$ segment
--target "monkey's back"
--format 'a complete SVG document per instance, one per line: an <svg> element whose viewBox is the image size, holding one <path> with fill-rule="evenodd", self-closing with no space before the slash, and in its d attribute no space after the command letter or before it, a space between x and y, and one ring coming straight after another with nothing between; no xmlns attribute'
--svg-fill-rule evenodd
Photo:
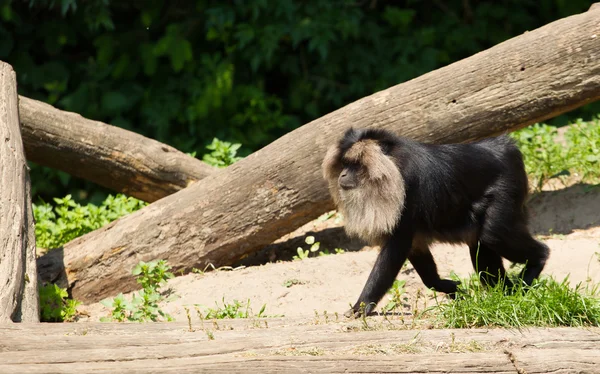
<svg viewBox="0 0 600 374"><path fill-rule="evenodd" d="M405 180L406 188L405 208L402 217L411 221L416 231L444 236L444 232L453 233L474 230L473 225L480 221L493 200L503 200L512 205L505 208L520 212L527 193L527 179L520 151L508 136L500 136L471 143L460 144L431 145L401 139L394 152Z"/></svg>

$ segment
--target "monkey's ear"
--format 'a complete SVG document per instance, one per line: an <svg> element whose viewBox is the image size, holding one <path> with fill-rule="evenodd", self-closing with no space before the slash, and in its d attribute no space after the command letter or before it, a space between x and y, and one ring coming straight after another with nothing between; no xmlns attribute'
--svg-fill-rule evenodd
<svg viewBox="0 0 600 374"><path fill-rule="evenodd" d="M349 127L351 128L347 129L339 144L342 149L346 149L353 145L355 143L361 140L361 135L362 137L363 131L360 129L356 129L353 127Z"/></svg>
<svg viewBox="0 0 600 374"><path fill-rule="evenodd" d="M357 132L357 131L352 125L351 127L347 129L344 135L344 138L353 138L356 136Z"/></svg>

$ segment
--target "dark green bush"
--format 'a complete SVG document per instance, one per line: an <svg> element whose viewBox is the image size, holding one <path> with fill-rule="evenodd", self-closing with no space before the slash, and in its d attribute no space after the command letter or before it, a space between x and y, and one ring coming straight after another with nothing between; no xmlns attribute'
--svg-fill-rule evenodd
<svg viewBox="0 0 600 374"><path fill-rule="evenodd" d="M239 155L244 156L297 127L357 99L473 54L514 36L565 16L587 10L591 2L582 0L430 1L406 0L401 1L325 0L316 1L268 0L127 1L93 0L0 0L0 59L9 62L16 70L21 94L50 103L58 107L129 129L172 145L185 152L199 151L216 138L243 144ZM106 191L57 173L35 167L32 173L34 192L47 200L73 192L75 187L89 191L84 197L92 198L98 190L104 196Z"/></svg>

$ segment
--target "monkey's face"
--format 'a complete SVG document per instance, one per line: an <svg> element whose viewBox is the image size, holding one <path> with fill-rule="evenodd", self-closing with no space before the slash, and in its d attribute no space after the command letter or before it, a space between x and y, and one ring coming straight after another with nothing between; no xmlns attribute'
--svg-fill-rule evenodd
<svg viewBox="0 0 600 374"><path fill-rule="evenodd" d="M351 235L360 237L370 242L375 241L391 232L400 216L405 197L404 184L400 171L391 156L387 155L377 141L373 139L359 139L348 147L332 146L327 153L323 163L324 178L328 181L331 194L334 201L344 216L346 231Z"/></svg>
<svg viewBox="0 0 600 374"><path fill-rule="evenodd" d="M362 167L359 165L345 165L342 169L338 178L338 184L341 190L348 190L353 189L359 187L359 182L361 179L359 176Z"/></svg>

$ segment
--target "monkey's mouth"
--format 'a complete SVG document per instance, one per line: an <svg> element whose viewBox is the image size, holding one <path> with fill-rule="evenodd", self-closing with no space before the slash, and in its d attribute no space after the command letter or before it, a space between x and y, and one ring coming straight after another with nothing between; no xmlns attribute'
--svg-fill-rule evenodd
<svg viewBox="0 0 600 374"><path fill-rule="evenodd" d="M354 183L339 183L340 189L346 191L351 190L357 187L358 186Z"/></svg>

